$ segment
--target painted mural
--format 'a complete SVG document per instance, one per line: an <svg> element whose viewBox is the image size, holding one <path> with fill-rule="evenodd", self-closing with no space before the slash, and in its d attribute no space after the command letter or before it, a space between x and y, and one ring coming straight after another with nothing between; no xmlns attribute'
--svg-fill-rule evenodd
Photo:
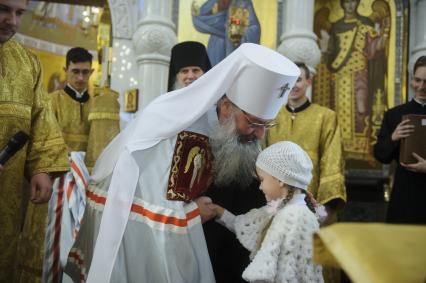
<svg viewBox="0 0 426 283"><path fill-rule="evenodd" d="M179 0L178 33L178 41L193 40L201 42L210 49L209 53L214 65L218 62L243 42L255 42L274 49L276 48L278 5L277 0L189 0Z"/></svg>
<svg viewBox="0 0 426 283"><path fill-rule="evenodd" d="M336 111L342 132L343 145L346 159L351 160L365 161L371 166L377 166L372 154L372 148L376 141L376 136L380 127L384 112L389 106L388 97L393 93L388 83L393 79L392 58L392 40L394 35L392 17L395 11L392 1L382 0L344 0L324 1L316 1L315 14L315 29L322 54L321 62L317 68L317 74L314 80L313 101L328 107Z"/></svg>

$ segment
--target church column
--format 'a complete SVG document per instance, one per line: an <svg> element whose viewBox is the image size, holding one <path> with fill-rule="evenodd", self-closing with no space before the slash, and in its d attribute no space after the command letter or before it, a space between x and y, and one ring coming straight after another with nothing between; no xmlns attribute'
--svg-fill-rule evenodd
<svg viewBox="0 0 426 283"><path fill-rule="evenodd" d="M173 1L165 0L144 0L142 15L136 31L133 36L133 42L138 68L138 87L140 92L139 97L139 104L138 111L140 111L156 97L161 94L165 93L167 89L168 69L170 57L170 51L172 47L176 42L175 26L172 21L172 9Z"/></svg>
<svg viewBox="0 0 426 283"><path fill-rule="evenodd" d="M313 31L314 9L314 0L300 0L296 1L290 0L284 0L282 4L283 5L283 32L280 39L281 42L278 48L279 52L293 61L303 62L308 66L310 70L314 71L315 66L319 63L321 54L320 50L316 42L317 38Z"/></svg>
<svg viewBox="0 0 426 283"><path fill-rule="evenodd" d="M414 46L411 53L412 57L416 59L422 55L426 55L426 27L424 23L424 20L426 16L426 0L418 0L414 2L413 8L414 14L414 21L413 25L415 30L414 31ZM414 62L411 63L414 64Z"/></svg>

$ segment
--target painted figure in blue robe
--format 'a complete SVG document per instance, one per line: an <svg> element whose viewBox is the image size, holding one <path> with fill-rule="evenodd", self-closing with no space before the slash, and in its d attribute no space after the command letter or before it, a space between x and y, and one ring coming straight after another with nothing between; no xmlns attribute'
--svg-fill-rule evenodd
<svg viewBox="0 0 426 283"><path fill-rule="evenodd" d="M261 31L259 21L257 17L251 0L208 0L199 8L193 4L192 11L192 17L194 26L200 33L207 33L211 35L209 39L207 49L212 65L215 65L223 59L241 44L247 42L255 43L259 44Z"/></svg>

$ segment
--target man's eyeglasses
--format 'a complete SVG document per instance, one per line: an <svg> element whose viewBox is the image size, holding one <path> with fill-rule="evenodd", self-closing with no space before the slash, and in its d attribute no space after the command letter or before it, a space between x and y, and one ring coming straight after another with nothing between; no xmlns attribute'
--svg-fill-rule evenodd
<svg viewBox="0 0 426 283"><path fill-rule="evenodd" d="M241 110L248 123L250 127L255 128L263 128L268 129L273 127L277 125L278 123L274 120L268 122L260 123L254 122L250 119L248 115L245 111Z"/></svg>
<svg viewBox="0 0 426 283"><path fill-rule="evenodd" d="M89 69L71 69L72 74L77 76L78 75L88 76L91 72L91 70Z"/></svg>

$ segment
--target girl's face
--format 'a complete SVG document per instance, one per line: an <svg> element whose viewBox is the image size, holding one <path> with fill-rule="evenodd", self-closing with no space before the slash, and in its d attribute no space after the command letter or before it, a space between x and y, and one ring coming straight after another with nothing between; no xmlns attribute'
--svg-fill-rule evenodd
<svg viewBox="0 0 426 283"><path fill-rule="evenodd" d="M285 184L279 182L279 180L257 167L256 170L260 183L260 189L265 195L267 201L275 200L281 198L285 197L288 191Z"/></svg>

